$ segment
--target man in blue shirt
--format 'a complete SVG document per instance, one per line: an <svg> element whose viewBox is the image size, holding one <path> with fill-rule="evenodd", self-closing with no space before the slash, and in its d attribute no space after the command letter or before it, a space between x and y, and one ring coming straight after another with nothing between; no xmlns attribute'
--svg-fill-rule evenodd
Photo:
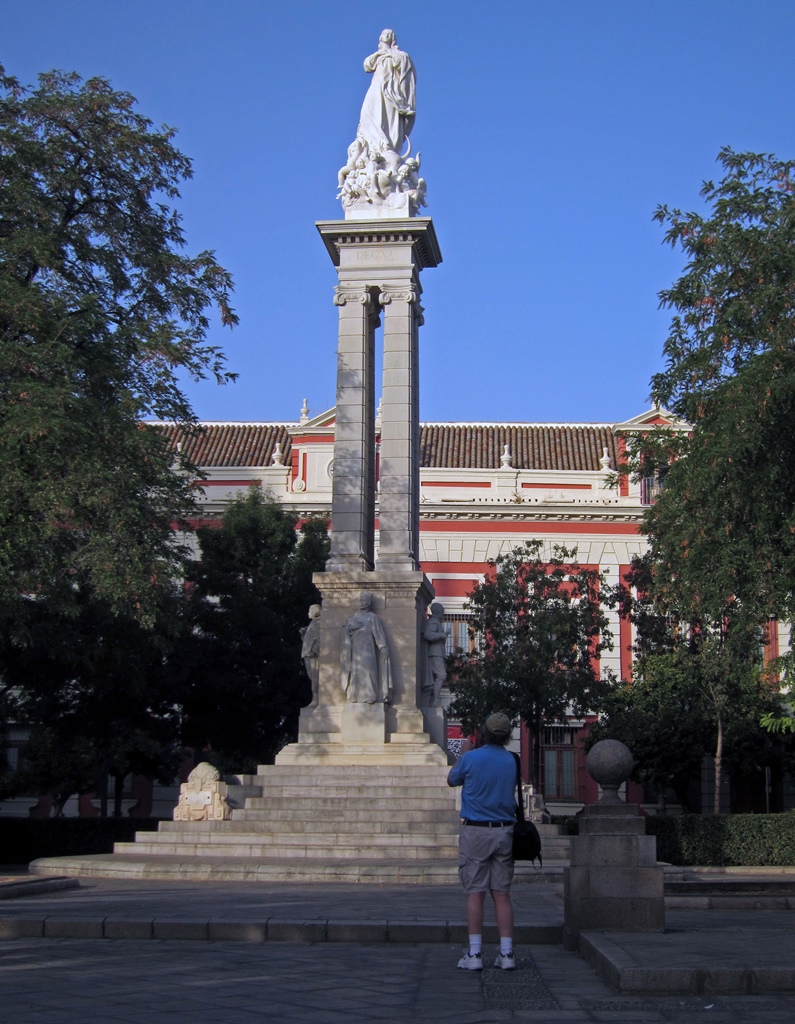
<svg viewBox="0 0 795 1024"><path fill-rule="evenodd" d="M483 730L483 745L464 754L448 774L448 786L462 786L462 821L459 837L459 876L468 898L467 907L469 946L457 967L467 970L482 970L482 935L486 892L491 891L500 938L500 952L494 965L503 969L515 969L513 949L513 913L510 897L510 888L514 869L512 852L513 828L516 818L517 771L515 757L505 749L512 732L511 720L503 713L494 713L487 718Z"/></svg>

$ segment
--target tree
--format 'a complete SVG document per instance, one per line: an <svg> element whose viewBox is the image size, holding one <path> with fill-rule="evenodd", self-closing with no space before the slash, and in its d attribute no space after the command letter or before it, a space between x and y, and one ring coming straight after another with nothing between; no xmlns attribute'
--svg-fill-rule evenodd
<svg viewBox="0 0 795 1024"><path fill-rule="evenodd" d="M312 582L312 573L324 568L329 549L326 522L318 519L308 520L296 535L296 517L281 507L276 500L253 487L226 509L221 529L204 527L198 530L202 558L189 569L191 633L176 656L185 678L183 740L219 763L219 767L252 771L258 763L269 763L287 739L294 737L299 709L311 700L311 688L301 663L301 627L306 626L309 606L321 599Z"/></svg>
<svg viewBox="0 0 795 1024"><path fill-rule="evenodd" d="M760 718L781 708L781 700L762 666L763 629L735 602L727 602L724 617L716 622L704 614L702 606L683 621L669 603L668 581L658 581L659 567L650 551L635 560L618 594L620 611L635 627L633 676L606 697L599 724L591 731L589 742L612 737L627 743L636 759L635 779L654 785L661 799L669 785L683 804L688 802L688 783L700 768L702 756L712 757L714 765L714 813L719 813L722 776L725 769L740 774L789 759L785 744L769 744L759 732Z"/></svg>
<svg viewBox="0 0 795 1024"><path fill-rule="evenodd" d="M178 213L172 207L181 181L191 177L191 162L174 147L172 128L154 129L127 93L113 91L106 80L56 72L40 75L38 88L27 90L0 68L0 458L3 468L0 490L0 623L6 644L25 643L28 595L66 607L74 600L75 586L86 587L111 608L150 624L156 615L159 591L169 588L184 554L175 543L171 526L194 508L189 476L171 472L175 457L164 438L140 423L148 416L180 422L189 430L196 420L176 374L230 380L219 348L208 342L213 307L227 326L237 322L229 303L231 280L210 251L187 256Z"/></svg>
<svg viewBox="0 0 795 1024"><path fill-rule="evenodd" d="M178 695L165 662L180 630L181 588L174 583L168 602L162 596L156 621L152 629L103 603L88 588L77 588L68 612L43 600L31 602L27 624L30 642L10 648L6 654L5 683L11 688L13 721L30 729L30 737L20 755L20 766L9 782L15 793L48 793L52 798L58 815L71 794L99 792L103 816L107 813L107 777L114 778L114 813L120 816L123 781L131 773L143 774L170 784L183 757L179 739Z"/></svg>
<svg viewBox="0 0 795 1024"><path fill-rule="evenodd" d="M652 379L652 398L692 424L689 433L663 431L635 439L632 468L644 476L666 467L664 489L643 518L654 564L653 598L660 610L687 625L705 671L704 681L717 714L716 770L719 774L724 739L722 710L735 701L729 679L748 686L756 670L763 629L771 617L792 621L795 574L795 445L792 426L795 403L795 164L769 156L721 150L722 180L703 184L704 213L659 207L655 218L666 226L666 242L681 248L687 259L684 275L660 295L662 305L675 311L665 346L666 368Z"/></svg>
<svg viewBox="0 0 795 1024"><path fill-rule="evenodd" d="M573 561L577 551L555 546L550 560L541 560L542 542L533 540L490 562L487 577L473 589L468 601L471 637L475 645L472 653L461 652L450 657L449 670L453 699L450 711L468 729L479 727L489 713L498 709L527 724L533 738L532 782L537 786L540 779L540 734L544 722L558 720L571 711L578 713L597 710L608 683L600 677L598 659L601 652L613 646L599 598L607 594L605 581L598 572L584 568Z"/></svg>
<svg viewBox="0 0 795 1024"><path fill-rule="evenodd" d="M622 681L604 697L599 721L589 730L588 747L603 739L617 739L628 746L636 762L632 777L639 783L653 787L657 794L660 805L664 807L666 790L671 788L684 809L690 810L690 788L692 780L699 777L703 758L712 752L712 732L704 693L693 676L692 666L681 650L649 654L643 661L635 663L632 681Z"/></svg>
<svg viewBox="0 0 795 1024"><path fill-rule="evenodd" d="M703 184L704 214L660 207L655 218L666 226L666 242L681 248L687 260L684 275L660 295L662 305L675 311L665 347L666 369L652 379L652 398L693 425L689 434L647 436L638 444L635 468L645 473L667 465L664 490L645 516L644 525L657 567L658 596L688 619L708 619L717 624L740 608L743 617L760 625L770 616L791 620L795 609L795 431L791 430L795 411L795 164L768 156L724 150L718 155L724 178Z"/></svg>

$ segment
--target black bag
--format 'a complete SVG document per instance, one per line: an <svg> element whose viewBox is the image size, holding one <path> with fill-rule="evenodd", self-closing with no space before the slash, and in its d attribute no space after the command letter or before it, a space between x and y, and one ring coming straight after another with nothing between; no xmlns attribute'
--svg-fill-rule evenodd
<svg viewBox="0 0 795 1024"><path fill-rule="evenodd" d="M540 835L534 823L525 819L522 794L520 761L518 755L513 754L516 762L518 798L516 815L517 819L513 832L513 860L524 860L534 862L537 858L539 867L543 866Z"/></svg>
<svg viewBox="0 0 795 1024"><path fill-rule="evenodd" d="M541 845L540 835L534 823L526 820L518 820L514 826L513 841L513 860L524 860L533 862L537 859L540 867L542 866Z"/></svg>

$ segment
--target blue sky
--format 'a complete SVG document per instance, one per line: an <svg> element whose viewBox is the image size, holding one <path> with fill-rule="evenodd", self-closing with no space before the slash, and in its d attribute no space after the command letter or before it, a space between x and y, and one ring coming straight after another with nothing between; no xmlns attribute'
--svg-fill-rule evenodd
<svg viewBox="0 0 795 1024"><path fill-rule="evenodd" d="M212 248L234 277L240 325L234 332L213 329L240 381L229 387L187 384L196 412L204 420L296 420L304 396L313 415L334 405L337 311L331 300L336 275L313 222L342 216L334 189L369 81L361 66L384 27L392 27L417 67L417 118L411 141L421 152L429 204L445 262L423 275L426 324L421 333L421 413L423 420L622 421L646 408L650 375L659 368L669 314L658 309L657 293L679 274L682 258L662 245L662 230L651 218L658 203L693 209L702 180L716 174L715 158L722 145L794 158L795 5L789 0L525 0L344 4L298 0L288 4L251 0L40 0L3 7L0 63L25 83L52 66L100 76L136 96L143 114L179 129L178 144L195 162L180 205L190 250Z"/></svg>

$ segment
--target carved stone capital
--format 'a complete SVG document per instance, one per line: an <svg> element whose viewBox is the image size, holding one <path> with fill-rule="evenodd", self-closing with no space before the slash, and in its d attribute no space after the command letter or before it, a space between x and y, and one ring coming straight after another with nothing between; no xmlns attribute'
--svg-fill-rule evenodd
<svg viewBox="0 0 795 1024"><path fill-rule="evenodd" d="M371 301L371 296L369 292L365 291L357 291L347 290L340 286L335 286L333 301L336 306L344 306L349 302L357 302L366 307Z"/></svg>
<svg viewBox="0 0 795 1024"><path fill-rule="evenodd" d="M415 290L411 289L404 291L390 291L387 286L382 286L379 295L379 301L382 306L387 305L394 301L402 301L413 304L418 302L419 296Z"/></svg>

